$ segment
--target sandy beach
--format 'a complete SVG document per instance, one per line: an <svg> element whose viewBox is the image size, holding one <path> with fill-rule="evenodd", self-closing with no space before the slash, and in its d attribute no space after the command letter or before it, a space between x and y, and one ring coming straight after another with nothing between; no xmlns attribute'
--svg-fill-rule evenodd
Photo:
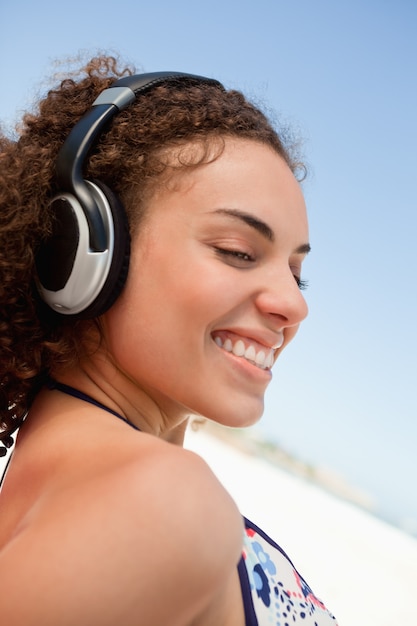
<svg viewBox="0 0 417 626"><path fill-rule="evenodd" d="M417 623L416 585L417 581L417 540L357 507L332 495L320 488L273 466L259 458L247 454L202 429L189 429L186 438L186 447L201 455L234 498L243 514L262 528L283 547L314 591L336 616L340 626L412 626Z"/></svg>

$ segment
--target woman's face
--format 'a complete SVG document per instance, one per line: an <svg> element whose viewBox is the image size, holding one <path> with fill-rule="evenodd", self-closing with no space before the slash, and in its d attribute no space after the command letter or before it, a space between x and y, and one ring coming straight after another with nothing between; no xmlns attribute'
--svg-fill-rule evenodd
<svg viewBox="0 0 417 626"><path fill-rule="evenodd" d="M177 175L176 184L155 193L147 207L147 216L134 240L128 280L122 295L106 316L107 341L120 371L147 393L166 415L200 414L225 425L242 426L254 423L263 413L264 394L272 376L271 368L278 355L294 336L308 309L298 284L302 262L308 250L308 228L304 201L299 185L285 162L270 148L252 141L227 139L223 154L216 161Z"/></svg>

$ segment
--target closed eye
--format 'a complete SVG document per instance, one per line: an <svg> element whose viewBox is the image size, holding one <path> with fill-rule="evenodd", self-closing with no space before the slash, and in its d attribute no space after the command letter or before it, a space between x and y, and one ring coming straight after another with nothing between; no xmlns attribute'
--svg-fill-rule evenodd
<svg viewBox="0 0 417 626"><path fill-rule="evenodd" d="M239 250L228 249L216 247L214 248L216 253L224 257L230 257L230 260L235 260L248 263L254 262L255 260L249 253Z"/></svg>
<svg viewBox="0 0 417 626"><path fill-rule="evenodd" d="M235 265L238 267L246 266L255 262L257 260L248 253L241 250L223 248L215 246L214 249L217 254L223 257L229 258L229 262L233 265ZM298 276L294 274L294 278L300 290L306 290L308 286L308 281L302 279Z"/></svg>

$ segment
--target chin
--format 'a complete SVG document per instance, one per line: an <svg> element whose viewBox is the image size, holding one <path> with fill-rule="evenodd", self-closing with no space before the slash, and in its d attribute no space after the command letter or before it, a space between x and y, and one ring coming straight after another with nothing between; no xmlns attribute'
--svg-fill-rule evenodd
<svg viewBox="0 0 417 626"><path fill-rule="evenodd" d="M209 402L214 398L206 398L205 402L194 403L194 407L190 402L186 411L189 417L194 421L207 420L216 424L230 428L245 428L255 425L262 418L264 411L264 394L246 396L245 399L234 393L235 400L231 402ZM229 396L234 395L229 393Z"/></svg>
<svg viewBox="0 0 417 626"><path fill-rule="evenodd" d="M262 403L262 407L249 412L247 407L241 411L234 410L233 412L226 412L220 413L218 412L214 415L207 416L207 419L220 425L230 428L246 428L255 425L262 417L264 411L264 407Z"/></svg>

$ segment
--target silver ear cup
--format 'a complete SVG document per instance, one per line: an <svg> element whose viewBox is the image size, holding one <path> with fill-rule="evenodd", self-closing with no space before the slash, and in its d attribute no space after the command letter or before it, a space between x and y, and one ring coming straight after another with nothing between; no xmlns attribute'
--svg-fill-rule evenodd
<svg viewBox="0 0 417 626"><path fill-rule="evenodd" d="M115 236L112 213L105 194L99 187L89 181L85 181L99 209L107 235L107 248L101 252L92 251L90 247L89 227L83 209L75 197L65 192L53 199L56 221L55 231L51 240L42 252L41 260L38 264L38 288L41 296L51 309L63 315L76 315L87 309L96 299L102 290L110 271L113 256ZM64 254L66 258L66 270L60 263L60 258ZM73 250L68 256L68 248ZM68 269L68 257L70 265Z"/></svg>

